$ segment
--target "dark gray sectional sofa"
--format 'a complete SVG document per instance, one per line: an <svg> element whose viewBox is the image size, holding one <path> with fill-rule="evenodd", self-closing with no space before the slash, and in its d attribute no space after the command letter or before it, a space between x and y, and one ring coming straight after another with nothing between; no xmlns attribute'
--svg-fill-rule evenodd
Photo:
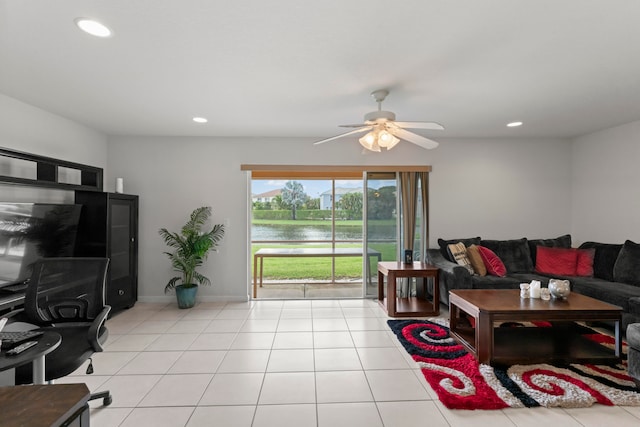
<svg viewBox="0 0 640 427"><path fill-rule="evenodd" d="M640 322L640 245L628 241L623 244L608 244L593 242L586 242L580 245L581 249L595 248L593 277L561 276L542 274L535 272L536 258L536 248L539 246L571 248L571 235L566 235L553 239L484 240L479 237L463 239L437 240L441 248L428 250L428 262L440 268L440 294L441 302L448 304L450 289L519 289L519 284L538 280L546 287L550 278L570 280L572 291L622 307L623 311L623 328L632 323ZM447 244L462 242L468 247L472 244L484 246L495 252L505 265L508 274L504 277L473 275L466 268L450 260L446 248Z"/></svg>

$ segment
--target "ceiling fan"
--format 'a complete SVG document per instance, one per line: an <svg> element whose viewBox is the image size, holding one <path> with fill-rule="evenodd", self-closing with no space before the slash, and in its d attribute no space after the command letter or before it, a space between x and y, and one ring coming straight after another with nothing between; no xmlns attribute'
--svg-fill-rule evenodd
<svg viewBox="0 0 640 427"><path fill-rule="evenodd" d="M365 119L363 124L340 125L340 127L357 128L351 131L315 142L315 145L331 141L347 136L369 131L368 133L359 139L360 144L367 149L371 151L380 152L382 147L389 150L395 146L400 140L405 140L426 149L431 149L436 148L439 144L435 141L406 130L407 129L413 129L444 130L443 126L434 122L400 122L395 120L396 115L392 112L382 110L381 104L389 93L389 90L376 90L370 94L375 99L378 104L378 110L366 114L364 118Z"/></svg>

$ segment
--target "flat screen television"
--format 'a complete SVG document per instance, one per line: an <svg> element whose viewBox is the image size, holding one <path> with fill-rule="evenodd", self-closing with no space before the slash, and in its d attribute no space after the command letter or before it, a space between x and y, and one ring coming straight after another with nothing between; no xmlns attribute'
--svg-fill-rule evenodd
<svg viewBox="0 0 640 427"><path fill-rule="evenodd" d="M81 205L69 204L23 203L10 203L0 202L0 289L4 287L26 283L30 277L33 263L41 257L69 257L74 255L76 237L81 209Z"/></svg>

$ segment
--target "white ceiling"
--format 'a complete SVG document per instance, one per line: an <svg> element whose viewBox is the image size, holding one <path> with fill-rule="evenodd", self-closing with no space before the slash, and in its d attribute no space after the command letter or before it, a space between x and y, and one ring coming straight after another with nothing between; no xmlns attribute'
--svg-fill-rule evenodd
<svg viewBox="0 0 640 427"><path fill-rule="evenodd" d="M376 105L369 92L383 87L392 91L383 106L404 121L435 121L444 124L446 131L421 131L425 137L571 137L640 119L640 1L633 0L323 0L0 0L0 92L112 135L259 136L323 138L346 131L338 124L359 123ZM103 40L82 33L74 24L75 17L92 17L109 26L115 34ZM517 119L526 122L521 128L506 128L505 123ZM193 116L207 116L209 122L201 126L190 121Z"/></svg>

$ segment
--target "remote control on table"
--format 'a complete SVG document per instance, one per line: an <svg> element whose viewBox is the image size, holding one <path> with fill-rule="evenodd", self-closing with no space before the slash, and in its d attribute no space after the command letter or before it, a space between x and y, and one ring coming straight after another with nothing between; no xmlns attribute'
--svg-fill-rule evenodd
<svg viewBox="0 0 640 427"><path fill-rule="evenodd" d="M11 356L19 354L28 349L36 345L37 345L37 341L30 341L19 345L7 351L6 354L9 356Z"/></svg>

